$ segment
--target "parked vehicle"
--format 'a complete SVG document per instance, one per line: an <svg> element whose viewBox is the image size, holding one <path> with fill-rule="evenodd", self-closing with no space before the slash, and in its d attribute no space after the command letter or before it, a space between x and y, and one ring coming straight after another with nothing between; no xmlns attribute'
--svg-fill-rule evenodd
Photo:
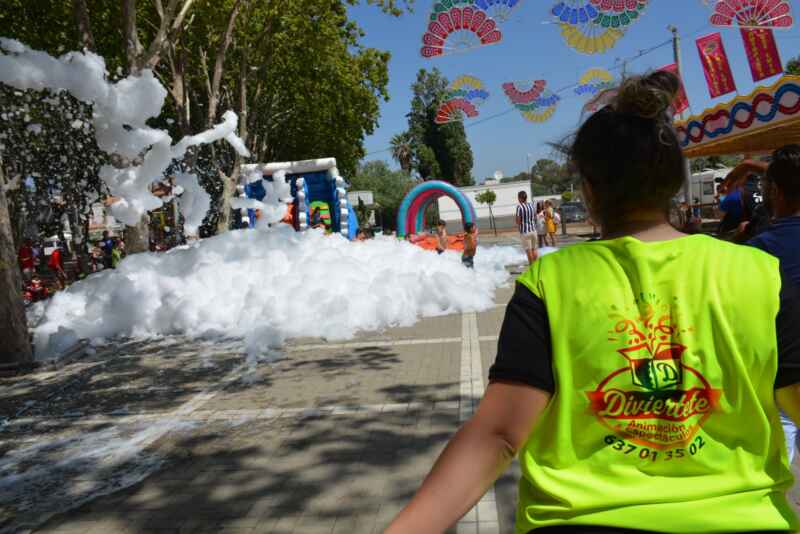
<svg viewBox="0 0 800 534"><path fill-rule="evenodd" d="M563 222L568 223L586 222L588 216L586 208L581 202L566 202L561 204L561 217Z"/></svg>

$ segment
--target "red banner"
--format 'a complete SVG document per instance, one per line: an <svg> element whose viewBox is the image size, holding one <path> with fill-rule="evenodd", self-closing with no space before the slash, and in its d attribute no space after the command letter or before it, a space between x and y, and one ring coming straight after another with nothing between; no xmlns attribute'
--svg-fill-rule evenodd
<svg viewBox="0 0 800 534"><path fill-rule="evenodd" d="M682 79L681 80L681 86L678 94L673 104L675 114L681 113L687 109L688 109L689 105L688 99ZM670 72L681 78L677 66L675 63L660 68L657 70Z"/></svg>
<svg viewBox="0 0 800 534"><path fill-rule="evenodd" d="M736 87L720 33L714 33L697 39L696 43L711 97L714 98L736 91Z"/></svg>
<svg viewBox="0 0 800 534"><path fill-rule="evenodd" d="M756 82L783 72L781 60L774 37L772 30L766 29L746 29L742 28L741 32L753 79Z"/></svg>

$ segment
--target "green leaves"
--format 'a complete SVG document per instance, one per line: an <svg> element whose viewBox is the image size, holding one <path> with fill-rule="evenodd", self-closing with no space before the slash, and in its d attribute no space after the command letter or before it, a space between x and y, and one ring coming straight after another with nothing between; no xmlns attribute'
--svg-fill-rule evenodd
<svg viewBox="0 0 800 534"><path fill-rule="evenodd" d="M489 206L493 205L496 200L496 195L494 191L488 189L483 192L476 195L475 200L481 204L485 204Z"/></svg>
<svg viewBox="0 0 800 534"><path fill-rule="evenodd" d="M363 30L348 15L348 6L367 4L395 16L410 8L414 0L195 0L179 31L170 32L155 73L170 92L164 112L152 125L168 129L174 138L204 130L229 108L238 112L246 131L246 141L255 161L266 162L335 157L343 176L352 176L365 153L363 139L377 128L380 99L388 100L389 53L362 45ZM71 0L38 1L8 0L0 12L0 22L7 35L34 47L56 55L81 48ZM88 18L97 53L105 57L111 79L127 74L126 50L122 29L122 2L86 1ZM222 181L235 174L237 160L224 142L200 149L186 160L214 198L214 209L224 209ZM138 38L146 49L153 41L161 20L153 1L138 1L136 16ZM240 9L222 67L220 88L215 107L211 104L215 63L223 44L230 15L236 5ZM47 159L46 143L37 158ZM213 227L215 213L208 217L208 228ZM13 155L6 153L6 167Z"/></svg>
<svg viewBox="0 0 800 534"><path fill-rule="evenodd" d="M408 121L413 155L413 167L423 179L441 179L460 186L471 185L475 182L471 173L473 165L473 155L462 123L458 122L441 125L435 124L434 119L438 106L447 98L449 81L435 68L429 72L424 69L419 71L416 82L412 85L413 95Z"/></svg>
<svg viewBox="0 0 800 534"><path fill-rule="evenodd" d="M367 190L373 192L375 203L379 205L383 216L383 223L385 228L394 228L396 215L400 204L406 194L414 185L414 181L405 173L401 171L392 171L385 161L371 161L359 166L357 173L350 179L350 190Z"/></svg>
<svg viewBox="0 0 800 534"><path fill-rule="evenodd" d="M785 70L786 74L800 76L800 55L791 59L787 62Z"/></svg>

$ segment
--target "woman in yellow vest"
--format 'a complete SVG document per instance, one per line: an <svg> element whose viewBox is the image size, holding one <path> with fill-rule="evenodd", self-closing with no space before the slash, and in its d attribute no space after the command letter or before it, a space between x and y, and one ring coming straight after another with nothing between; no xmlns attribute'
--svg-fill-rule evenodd
<svg viewBox="0 0 800 534"><path fill-rule="evenodd" d="M792 483L777 404L800 422L800 291L781 275L778 261L762 252L700 235L687 236L674 230L667 222L668 207L684 181L685 163L671 120L670 104L679 87L676 76L661 72L624 81L615 100L586 120L569 147L569 158L581 175L592 219L601 222L604 239L572 246L540 259L519 279L501 330L496 362L489 372L490 383L475 414L452 439L409 504L396 516L387 533L441 533L474 506L517 455L522 470L515 530L516 534L653 532L684 533L789 532L799 527L785 494Z"/></svg>

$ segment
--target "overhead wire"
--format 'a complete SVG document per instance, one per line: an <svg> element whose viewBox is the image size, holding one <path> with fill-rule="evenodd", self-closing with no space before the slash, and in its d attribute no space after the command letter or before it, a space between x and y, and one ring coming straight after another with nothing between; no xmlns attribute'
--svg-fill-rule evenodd
<svg viewBox="0 0 800 534"><path fill-rule="evenodd" d="M617 59L614 66L607 68L610 71L626 68L627 64L631 63L664 47L672 44L673 40L671 38L664 41L644 49L639 50L636 54L621 60ZM461 121L465 129L480 125L514 112L517 109L513 106L506 110L474 121L467 122ZM691 32L679 36L685 38L693 37L699 33L711 27L710 24L707 23ZM577 87L580 83L576 82L553 91L556 94L561 94ZM386 148L366 153L364 157L390 151L392 151L392 146Z"/></svg>

